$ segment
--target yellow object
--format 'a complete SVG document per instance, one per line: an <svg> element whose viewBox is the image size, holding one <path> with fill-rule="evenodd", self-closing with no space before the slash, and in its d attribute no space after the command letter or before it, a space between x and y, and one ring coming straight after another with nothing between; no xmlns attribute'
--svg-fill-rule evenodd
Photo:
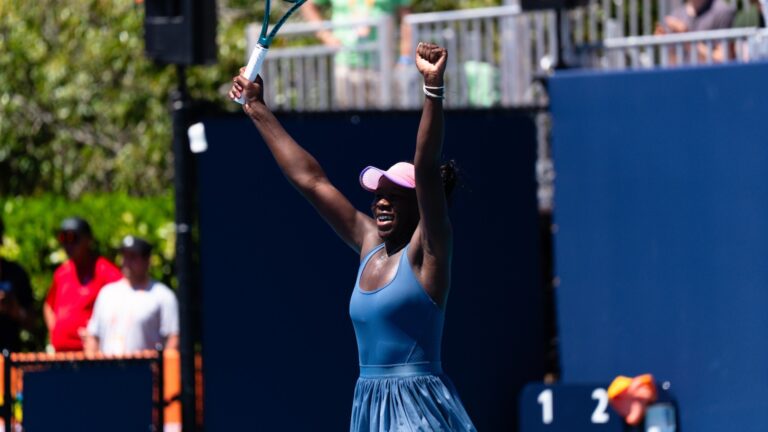
<svg viewBox="0 0 768 432"><path fill-rule="evenodd" d="M609 399L614 399L618 395L627 390L630 385L632 381L632 378L624 376L619 376L613 380L608 389L608 395Z"/></svg>
<svg viewBox="0 0 768 432"><path fill-rule="evenodd" d="M641 423L645 415L647 406L655 401L657 397L657 391L652 374L644 374L633 378L622 376L618 376L610 385L608 390L609 402L611 406L625 421L628 425L636 425Z"/></svg>

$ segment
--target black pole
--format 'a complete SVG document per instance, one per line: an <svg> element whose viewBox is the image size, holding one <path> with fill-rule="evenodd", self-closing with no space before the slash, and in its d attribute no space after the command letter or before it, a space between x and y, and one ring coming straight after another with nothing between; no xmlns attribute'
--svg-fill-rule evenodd
<svg viewBox="0 0 768 432"><path fill-rule="evenodd" d="M11 432L12 430L11 421L12 423L13 403L14 399L11 389L11 353L7 350L3 350L2 354L4 361L3 374L4 378L3 385L3 395L4 393L2 411L4 419L4 426L5 432Z"/></svg>
<svg viewBox="0 0 768 432"><path fill-rule="evenodd" d="M556 37L557 61L553 69L560 70L567 69L569 65L568 65L563 57L566 52L563 47L563 44L569 35L563 34L565 29L563 28L566 20L564 8L562 5L555 8L556 20Z"/></svg>
<svg viewBox="0 0 768 432"><path fill-rule="evenodd" d="M182 427L185 432L193 432L197 430L196 419L194 329L193 260L192 223L193 209L191 185L189 181L192 160L187 132L190 115L190 100L186 84L185 66L177 64L178 87L171 97L172 106L175 202L176 242L176 272L178 281L180 314L180 346Z"/></svg>

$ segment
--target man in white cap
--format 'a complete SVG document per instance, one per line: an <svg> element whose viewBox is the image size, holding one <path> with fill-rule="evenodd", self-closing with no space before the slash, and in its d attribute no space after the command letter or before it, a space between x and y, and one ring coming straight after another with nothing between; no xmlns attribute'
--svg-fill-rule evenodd
<svg viewBox="0 0 768 432"><path fill-rule="evenodd" d="M125 236L121 245L123 279L105 286L100 292L95 304L93 314L88 324L85 350L88 355L100 352L106 354L128 354L147 349L153 349L160 343L167 349L177 349L179 328L178 313L178 304L174 293L165 285L152 279L149 274L150 260L152 247L146 240L132 236Z"/></svg>

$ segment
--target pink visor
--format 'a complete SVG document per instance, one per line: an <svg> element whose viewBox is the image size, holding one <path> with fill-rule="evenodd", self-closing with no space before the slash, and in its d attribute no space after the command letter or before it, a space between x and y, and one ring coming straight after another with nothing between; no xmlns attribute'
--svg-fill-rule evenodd
<svg viewBox="0 0 768 432"><path fill-rule="evenodd" d="M375 167L369 166L364 169L360 175L360 184L366 190L372 192L376 192L381 177L385 176L394 183L400 186L411 189L415 188L415 172L413 164L405 162L398 162L385 171Z"/></svg>

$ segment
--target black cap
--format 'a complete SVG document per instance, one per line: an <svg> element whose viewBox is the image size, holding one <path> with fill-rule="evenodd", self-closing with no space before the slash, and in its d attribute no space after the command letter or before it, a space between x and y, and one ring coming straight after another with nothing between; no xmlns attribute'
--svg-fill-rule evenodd
<svg viewBox="0 0 768 432"><path fill-rule="evenodd" d="M129 235L123 238L120 245L120 250L123 251L128 250L137 252L143 256L149 256L151 252L152 248L151 244L147 241L141 238Z"/></svg>
<svg viewBox="0 0 768 432"><path fill-rule="evenodd" d="M60 226L60 231L72 231L81 234L85 234L92 237L92 231L90 226L88 222L82 218L76 217L71 217L63 220Z"/></svg>

